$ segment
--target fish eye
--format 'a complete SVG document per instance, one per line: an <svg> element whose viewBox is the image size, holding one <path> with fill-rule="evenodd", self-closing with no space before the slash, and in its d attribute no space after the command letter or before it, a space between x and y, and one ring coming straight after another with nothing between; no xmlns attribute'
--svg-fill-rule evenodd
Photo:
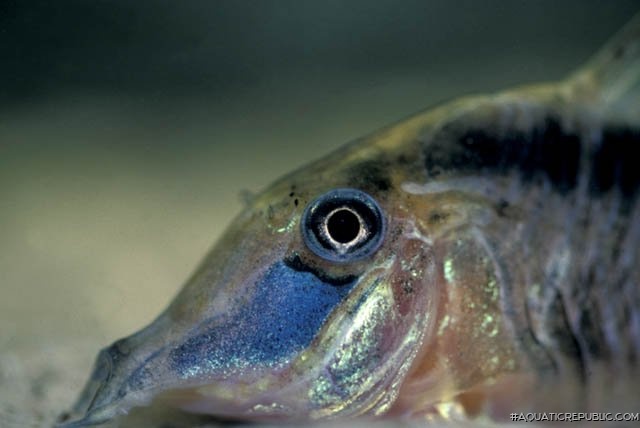
<svg viewBox="0 0 640 428"><path fill-rule="evenodd" d="M381 208L375 200L368 194L356 189L343 188L333 190L318 197L306 207L302 217L301 225L303 238L308 248L317 255L327 260L338 262L348 262L364 258L374 253L379 247L383 240L385 228L385 222Z"/></svg>

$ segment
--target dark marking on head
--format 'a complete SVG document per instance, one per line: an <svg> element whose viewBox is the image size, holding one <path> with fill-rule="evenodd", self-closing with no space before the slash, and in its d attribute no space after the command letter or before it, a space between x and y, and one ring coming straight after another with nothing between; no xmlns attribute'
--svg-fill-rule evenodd
<svg viewBox="0 0 640 428"><path fill-rule="evenodd" d="M323 282L336 286L342 286L354 282L358 277L357 275L331 276L319 269L311 266L302 261L299 255L295 254L293 256L287 257L284 261L285 265L294 270L300 272L310 272Z"/></svg>
<svg viewBox="0 0 640 428"><path fill-rule="evenodd" d="M295 198L294 201L294 205L297 207L299 205L299 201L298 198Z"/></svg>
<svg viewBox="0 0 640 428"><path fill-rule="evenodd" d="M391 185L391 180L388 174L388 163L380 160L371 160L358 163L350 169L348 180L350 186L356 188L370 190L386 191L390 189Z"/></svg>
<svg viewBox="0 0 640 428"><path fill-rule="evenodd" d="M529 182L546 178L559 193L567 193L576 187L580 165L581 141L578 135L564 132L557 119L550 117L529 131L512 130L501 134L494 133L489 129L476 127L461 129L460 124L456 122L443 128L425 149L425 166L429 176L435 177L441 174L449 176L471 173L506 174L516 170L524 181Z"/></svg>
<svg viewBox="0 0 640 428"><path fill-rule="evenodd" d="M449 214L445 212L439 211L435 211L430 214L428 218L428 222L433 225L435 225L444 222L449 216Z"/></svg>

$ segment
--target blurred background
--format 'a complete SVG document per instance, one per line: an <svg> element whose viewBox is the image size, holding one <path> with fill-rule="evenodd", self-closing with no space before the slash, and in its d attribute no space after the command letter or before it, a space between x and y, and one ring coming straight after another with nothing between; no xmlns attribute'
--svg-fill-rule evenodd
<svg viewBox="0 0 640 428"><path fill-rule="evenodd" d="M76 398L99 348L145 325L166 306L196 264L241 207L240 191L257 191L281 175L349 141L424 108L462 94L492 91L516 84L559 79L583 62L640 8L638 0L598 1L449 1L445 0L209 1L17 1L0 1L0 426L46 426Z"/></svg>

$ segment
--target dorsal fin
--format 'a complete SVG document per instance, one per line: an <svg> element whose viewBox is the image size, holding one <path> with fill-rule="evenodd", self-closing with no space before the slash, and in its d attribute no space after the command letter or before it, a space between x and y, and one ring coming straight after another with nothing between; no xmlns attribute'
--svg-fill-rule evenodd
<svg viewBox="0 0 640 428"><path fill-rule="evenodd" d="M640 118L640 13L638 13L599 50L588 62L569 77L570 82L576 84L578 90L591 89L596 102L601 104L605 110L611 110L625 118L637 122Z"/></svg>

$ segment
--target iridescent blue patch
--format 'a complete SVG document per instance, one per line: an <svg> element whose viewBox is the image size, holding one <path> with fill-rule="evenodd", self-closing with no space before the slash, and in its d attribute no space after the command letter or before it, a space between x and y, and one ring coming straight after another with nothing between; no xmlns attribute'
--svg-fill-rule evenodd
<svg viewBox="0 0 640 428"><path fill-rule="evenodd" d="M208 320L196 329L197 334L172 351L170 357L172 368L186 378L214 372L259 365L275 365L307 347L316 335L331 312L348 294L357 280L338 286L324 282L312 273L290 269L283 261L273 264L255 286L255 292L244 301L245 296L238 296L236 308L230 308L229 315Z"/></svg>

